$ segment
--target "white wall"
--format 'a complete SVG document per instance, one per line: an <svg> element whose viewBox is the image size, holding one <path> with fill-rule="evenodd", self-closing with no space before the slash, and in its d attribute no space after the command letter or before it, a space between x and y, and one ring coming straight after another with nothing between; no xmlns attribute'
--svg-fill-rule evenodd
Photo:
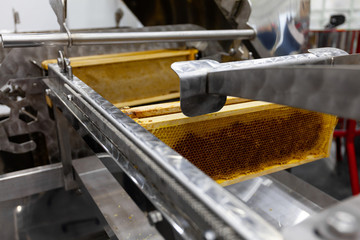
<svg viewBox="0 0 360 240"><path fill-rule="evenodd" d="M68 0L68 24L71 29L100 28L115 27L115 12L118 8L122 8L125 14L120 24L122 26L141 27L142 25L121 0ZM59 30L55 15L50 7L49 0L0 0L0 32L14 32L14 23L12 9L15 9L20 14L20 23L17 28L19 32ZM360 29L360 0L311 0L310 30L320 30L327 24L331 15L340 13L345 15L347 19L345 24L341 25L340 28L347 29Z"/></svg>
<svg viewBox="0 0 360 240"><path fill-rule="evenodd" d="M348 30L353 29L360 30L360 0L311 0L310 30L319 30L323 29L325 25L329 22L330 16L334 14L344 14L346 18L346 22L342 25L337 28L340 29L344 29Z"/></svg>
<svg viewBox="0 0 360 240"><path fill-rule="evenodd" d="M115 13L118 8L122 8L124 15L119 26L141 27L142 25L121 0L68 0L68 25L70 29L103 28L114 27L116 26L115 17ZM20 24L17 25L18 32L39 31L58 30L59 28L55 15L50 5L48 0L0 0L0 32L14 32L13 8L19 13L20 19Z"/></svg>
<svg viewBox="0 0 360 240"><path fill-rule="evenodd" d="M140 22L132 13L128 8L123 1L119 0L68 0L68 24L70 29L98 28L115 27L116 25L115 16L115 12L120 8L124 11L124 15L120 22L120 26L142 27L143 26Z"/></svg>

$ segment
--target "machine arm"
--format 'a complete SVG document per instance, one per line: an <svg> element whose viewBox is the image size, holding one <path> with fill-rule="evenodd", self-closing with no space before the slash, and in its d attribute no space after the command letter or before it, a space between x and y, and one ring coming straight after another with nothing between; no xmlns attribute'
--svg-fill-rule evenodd
<svg viewBox="0 0 360 240"><path fill-rule="evenodd" d="M289 56L220 64L213 61L205 61L176 63L171 66L180 75L181 87L181 105L183 113L189 116L194 116L217 111L223 107L227 96L234 96L276 103L316 111L323 112L350 118L360 119L360 114L355 110L359 92L360 83L357 78L359 71L358 67L349 65L345 66L336 64L353 63L359 60L359 55L346 55L338 49L327 49L327 54L320 49L316 49L309 54L304 54ZM331 64L326 66L313 64ZM203 67L195 68L195 64Z"/></svg>
<svg viewBox="0 0 360 240"><path fill-rule="evenodd" d="M360 119L359 107L358 103L360 83L358 77L360 72L357 66L285 66L283 67L265 68L241 70L232 70L224 72L219 72L208 74L209 84L208 89L209 93L214 93L223 95L236 96L286 105L319 112L327 113L353 119Z"/></svg>

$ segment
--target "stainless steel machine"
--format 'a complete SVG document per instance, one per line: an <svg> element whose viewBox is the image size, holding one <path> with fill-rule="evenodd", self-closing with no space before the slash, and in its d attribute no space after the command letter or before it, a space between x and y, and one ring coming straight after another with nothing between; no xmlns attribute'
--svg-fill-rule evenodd
<svg viewBox="0 0 360 240"><path fill-rule="evenodd" d="M359 57L338 49L329 48L305 50L309 16L309 1L260 1L215 1L223 15L237 29L227 30L205 30L193 25L158 26L132 29L72 31L66 27L66 1L50 1L62 29L57 33L0 34L4 57L0 65L1 82L0 101L4 109L0 126L2 144L0 148L5 166L13 166L8 172L0 175L1 226L12 226L1 230L4 239L262 239L360 239L360 225L359 196L339 202L285 171L270 174L222 187L183 157L153 135L73 74L70 57L143 50L195 47L200 51L199 60L173 63L172 67L180 79L180 100L183 113L189 116L196 116L220 110L226 101L226 95L271 102L360 120L357 110L358 90ZM47 70L40 66L40 61L56 57L57 63L49 64ZM217 40L232 40L231 48L226 52ZM30 159L29 168L23 161L21 169L7 162ZM219 63L223 56L247 60Z"/></svg>

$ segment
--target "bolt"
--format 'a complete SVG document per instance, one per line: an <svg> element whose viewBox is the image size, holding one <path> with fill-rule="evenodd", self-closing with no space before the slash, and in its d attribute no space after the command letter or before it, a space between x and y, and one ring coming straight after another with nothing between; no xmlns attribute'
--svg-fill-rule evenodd
<svg viewBox="0 0 360 240"><path fill-rule="evenodd" d="M23 207L20 205L19 204L16 208L16 212L19 213L23 210Z"/></svg>
<svg viewBox="0 0 360 240"><path fill-rule="evenodd" d="M61 72L65 72L66 65L64 52L61 50L58 51L58 56L57 61L58 65L61 70Z"/></svg>
<svg viewBox="0 0 360 240"><path fill-rule="evenodd" d="M156 210L149 212L148 215L149 220L152 225L156 225L155 224L162 221L163 220L163 216L162 215L158 210Z"/></svg>
<svg viewBox="0 0 360 240"><path fill-rule="evenodd" d="M46 95L49 95L47 96L51 95L51 89L46 89L45 91Z"/></svg>
<svg viewBox="0 0 360 240"><path fill-rule="evenodd" d="M229 54L230 56L234 56L236 54L236 50L233 48L232 47L229 51Z"/></svg>
<svg viewBox="0 0 360 240"><path fill-rule="evenodd" d="M73 99L73 95L67 95L67 99L70 101L74 100Z"/></svg>
<svg viewBox="0 0 360 240"><path fill-rule="evenodd" d="M59 58L57 58L57 61L58 65L62 72L64 69L64 64L63 59Z"/></svg>
<svg viewBox="0 0 360 240"><path fill-rule="evenodd" d="M216 240L216 233L212 230L208 230L204 232L204 236L203 234L205 240Z"/></svg>
<svg viewBox="0 0 360 240"><path fill-rule="evenodd" d="M70 59L65 57L64 60L66 66L69 66L71 61L70 60Z"/></svg>
<svg viewBox="0 0 360 240"><path fill-rule="evenodd" d="M82 190L79 188L75 190L75 194L80 195L82 195Z"/></svg>
<svg viewBox="0 0 360 240"><path fill-rule="evenodd" d="M240 45L238 48L238 52L242 55L244 55L245 52L244 51Z"/></svg>
<svg viewBox="0 0 360 240"><path fill-rule="evenodd" d="M338 211L333 214L329 216L326 220L327 225L331 231L332 231L339 235L344 236L352 236L356 234L358 229L356 217L349 213L344 211Z"/></svg>
<svg viewBox="0 0 360 240"><path fill-rule="evenodd" d="M73 80L73 76L72 67L69 65L66 66L67 77L69 80Z"/></svg>
<svg viewBox="0 0 360 240"><path fill-rule="evenodd" d="M37 87L37 83L35 81L32 85L33 87Z"/></svg>

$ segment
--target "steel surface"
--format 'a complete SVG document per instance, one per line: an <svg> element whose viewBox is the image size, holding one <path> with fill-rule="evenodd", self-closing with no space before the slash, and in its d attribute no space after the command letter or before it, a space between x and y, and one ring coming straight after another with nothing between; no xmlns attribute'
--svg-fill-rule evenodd
<svg viewBox="0 0 360 240"><path fill-rule="evenodd" d="M255 69L260 68L264 68L293 65L308 64L317 64L326 63L330 64L333 57L337 56L348 55L345 51L339 49L329 48L322 48L318 49L313 49L309 50L310 53L252 60L224 63L220 63L210 60L179 62L172 64L172 69L179 75L180 81L181 107L184 114L188 116L196 116L220 110L224 104L227 95L247 98L255 100L262 100L266 101L269 99L255 99L248 96L252 94L245 93L246 96L239 96L240 92L235 93L235 88L247 89L247 91L254 92L261 88L265 91L273 91L272 88L263 88L264 75L254 75ZM292 82L291 78L286 78L281 75L279 70L276 79L267 79L275 84L279 84L282 80L288 85ZM247 71L247 73L251 72L251 77L257 81L247 81L248 78L246 74L240 79L238 75L247 69L252 69ZM282 96L280 95L272 95L274 92L269 93L274 98ZM240 85L240 81L246 81L247 85ZM281 86L272 86L280 91ZM228 90L229 94L224 92ZM287 104L282 101L281 104Z"/></svg>
<svg viewBox="0 0 360 240"><path fill-rule="evenodd" d="M0 175L0 201L4 201L11 200L24 197L54 189L58 188L63 187L62 167L63 166L59 163L52 164L28 169Z"/></svg>
<svg viewBox="0 0 360 240"><path fill-rule="evenodd" d="M65 90L64 83L68 84L71 89L76 92L72 101L78 104L80 100L85 100L93 109L82 108L91 119L94 114L94 110L103 116L103 121L98 122L95 118L96 124L100 130L108 136L115 145L106 146L110 154L116 159L123 154L136 165L142 173L146 175L147 180L157 185L159 189L167 191L166 195L179 205L186 214L191 214L193 220L200 224L205 220L210 226L219 234L226 238L234 236L231 231L237 232L240 236L250 239L281 239L281 235L260 217L252 211L244 204L228 192L205 175L195 167L124 114L74 76L74 81L69 81L61 74L56 66L50 65L49 70L52 76L57 76L58 78L55 91L60 92ZM206 213L205 205L211 211ZM109 142L102 141L103 145ZM189 192L195 197L190 197ZM226 222L225 226L221 221ZM226 226L231 226L231 230Z"/></svg>
<svg viewBox="0 0 360 240"><path fill-rule="evenodd" d="M231 70L226 72L210 74L209 79L209 93L215 92L222 95L237 96L252 99L266 101L319 112L326 113L352 119L360 119L359 105L358 101L360 97L358 90L360 87L360 82L358 81L359 69L357 66L296 66L291 67L282 67L234 71Z"/></svg>
<svg viewBox="0 0 360 240"><path fill-rule="evenodd" d="M284 229L295 225L315 214L319 212L330 204L335 204L337 201L324 193L284 170L275 174L263 176L228 186L226 188L242 200L251 208L270 222L276 229ZM321 201L314 199L319 197L321 196Z"/></svg>
<svg viewBox="0 0 360 240"><path fill-rule="evenodd" d="M360 201L360 196L356 196L343 201L327 209L295 226L285 229L283 233L286 239L292 239L296 240L299 239L318 240L323 239L336 240L338 239L355 240L359 239L360 235L359 222L360 224L360 211L359 207Z"/></svg>
<svg viewBox="0 0 360 240"><path fill-rule="evenodd" d="M151 226L145 215L111 174L96 156L89 157L75 160L73 162L74 169L87 190L104 216L106 220L118 239L139 239L160 240L164 238L157 232L156 227Z"/></svg>
<svg viewBox="0 0 360 240"><path fill-rule="evenodd" d="M106 32L98 33L72 33L69 35L65 33L27 34L1 34L2 44L3 48L26 47L53 46L68 46L69 38L73 46L85 45L104 44L136 43L159 42L182 42L191 41L214 40L245 39L252 39L255 35L254 30L246 29L248 30L209 30L187 31L148 32L132 32L122 33L114 32L104 33Z"/></svg>

